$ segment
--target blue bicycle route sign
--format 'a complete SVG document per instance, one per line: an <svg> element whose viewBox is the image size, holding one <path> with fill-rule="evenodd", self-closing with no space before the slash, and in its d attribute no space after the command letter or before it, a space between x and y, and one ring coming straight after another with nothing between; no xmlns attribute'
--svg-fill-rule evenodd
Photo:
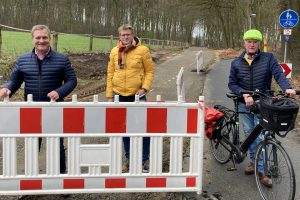
<svg viewBox="0 0 300 200"><path fill-rule="evenodd" d="M280 14L279 18L279 22L282 27L286 29L290 29L296 26L299 20L299 16L298 16L297 12L296 12L293 10L289 9L284 11Z"/></svg>

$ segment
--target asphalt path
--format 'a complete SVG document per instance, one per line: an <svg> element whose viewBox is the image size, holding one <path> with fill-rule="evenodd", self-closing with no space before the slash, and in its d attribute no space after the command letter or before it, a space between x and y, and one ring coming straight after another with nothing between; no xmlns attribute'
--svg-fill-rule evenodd
<svg viewBox="0 0 300 200"><path fill-rule="evenodd" d="M227 171L227 168L232 166L232 162L222 165L216 162L212 156L209 149L209 140L205 139L203 179L203 190L209 195L216 194L223 197L219 199L232 200L261 200L255 181L254 175L244 175L244 170L249 161L247 157L243 163L237 165L237 171ZM231 60L222 60L214 66L207 75L204 86L204 93L206 105L221 104L233 109L233 104L229 98L227 98L225 94L229 91L227 86ZM276 138L282 141L283 147L284 147L290 156L293 164L296 175L296 199L300 199L299 187L300 181L300 158L299 154L300 150L300 137L299 130L294 130L285 138Z"/></svg>

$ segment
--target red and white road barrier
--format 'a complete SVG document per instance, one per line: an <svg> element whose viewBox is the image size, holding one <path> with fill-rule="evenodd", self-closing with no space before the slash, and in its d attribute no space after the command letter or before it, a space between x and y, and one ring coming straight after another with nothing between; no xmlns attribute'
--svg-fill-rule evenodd
<svg viewBox="0 0 300 200"><path fill-rule="evenodd" d="M181 191L201 193L202 183L203 148L204 124L204 97L200 97L198 103L168 102L98 102L95 97L93 102L77 102L75 95L72 102L32 102L30 97L28 102L10 102L6 100L0 103L0 137L2 138L3 156L2 168L4 172L0 176L0 195L41 194L120 192L177 192ZM68 143L67 152L67 174L59 174L59 143L62 136ZM128 173L122 173L122 137L130 137L130 165ZM143 137L150 137L150 156L149 173L142 173L142 151ZM41 175L39 167L38 137L46 138L46 172ZM18 138L24 138L25 161L24 174L18 174L17 155ZM170 138L170 149L169 172L163 172L163 138ZM183 138L190 138L189 148L190 153L188 172L183 172ZM105 144L82 144L81 139L84 137L98 138L102 137L108 138L109 142ZM103 172L101 167L107 167L109 172ZM80 172L83 167L89 169L84 173Z"/></svg>

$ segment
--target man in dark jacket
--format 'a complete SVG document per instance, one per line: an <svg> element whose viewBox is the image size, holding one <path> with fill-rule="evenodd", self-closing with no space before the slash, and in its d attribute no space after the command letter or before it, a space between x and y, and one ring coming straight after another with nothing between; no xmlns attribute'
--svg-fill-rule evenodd
<svg viewBox="0 0 300 200"><path fill-rule="evenodd" d="M23 82L25 83L24 92L24 98L26 101L28 93L33 95L33 101L50 101L51 99L55 101L61 101L77 86L77 78L68 58L61 54L52 50L50 46L50 31L48 27L44 25L37 25L32 27L32 42L35 48L30 52L20 56L17 60L9 80L6 84L5 87L0 90L0 100L7 96L12 96L20 87ZM64 174L66 170L65 157L65 153L63 143L63 138L60 139L60 172ZM41 139L39 141L41 145Z"/></svg>
<svg viewBox="0 0 300 200"><path fill-rule="evenodd" d="M259 48L260 43L262 40L262 35L260 31L254 29L246 31L243 38L245 50L239 57L232 61L228 86L231 91L239 95L245 90L250 91L258 90L264 92L271 89L271 82L273 76L280 88L291 96L295 96L295 93L277 61L274 57L272 53L261 52ZM245 136L246 138L259 121L259 116L256 114L240 114L241 123L242 123ZM254 156L256 148L260 141L262 141L262 136L259 136L252 144L249 149L250 162L245 171L246 175L254 174ZM254 99L248 94L243 94L243 100L245 101L239 103L239 111L244 112L249 112L249 107L253 105ZM272 187L272 181L269 177L265 176L262 162L259 162L259 166L258 169L261 183L268 187Z"/></svg>

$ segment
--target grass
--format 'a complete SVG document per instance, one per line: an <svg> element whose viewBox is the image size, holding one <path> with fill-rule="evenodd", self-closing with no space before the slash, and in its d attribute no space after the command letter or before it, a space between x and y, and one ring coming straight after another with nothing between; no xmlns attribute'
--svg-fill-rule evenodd
<svg viewBox="0 0 300 200"><path fill-rule="evenodd" d="M29 51L33 48L31 33L27 32L7 31L2 31L2 43L1 52L2 56L17 57L20 55ZM64 53L82 53L89 52L89 48L90 38L86 36L71 34L58 34L58 51ZM111 40L108 38L99 38L93 37L93 52L109 52L111 48L110 43L111 45ZM144 42L150 42L147 39L143 40L142 38L142 43L150 48L154 49L161 48L161 44L154 43L158 41L152 40L151 45ZM113 40L113 47L117 45L118 38ZM168 46L164 48L172 48L176 49L176 47ZM53 38L52 37L51 44L52 45Z"/></svg>
<svg viewBox="0 0 300 200"><path fill-rule="evenodd" d="M27 32L3 31L2 32L2 55L7 56L16 57L31 50L33 48L31 34ZM71 34L66 34L62 35L58 35L58 51L65 53L76 53L89 52L89 37ZM93 38L93 52L108 52L110 49L110 39L97 38ZM113 40L113 46L117 45L117 40Z"/></svg>

